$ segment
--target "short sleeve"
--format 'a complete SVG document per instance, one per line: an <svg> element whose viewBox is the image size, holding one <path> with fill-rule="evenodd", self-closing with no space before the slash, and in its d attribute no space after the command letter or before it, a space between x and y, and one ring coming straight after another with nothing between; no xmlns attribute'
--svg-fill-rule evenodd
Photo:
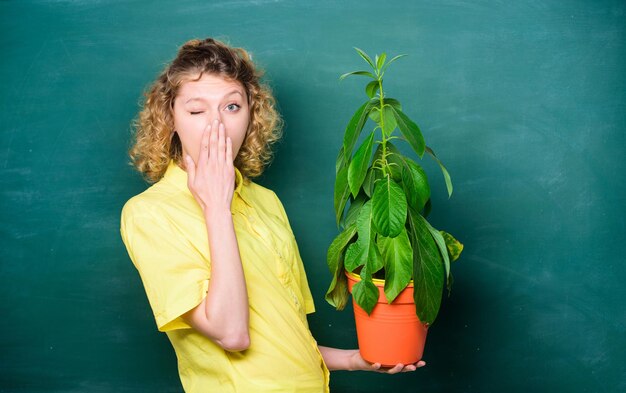
<svg viewBox="0 0 626 393"><path fill-rule="evenodd" d="M313 299L308 282L303 262L301 258L297 244L294 237L293 245L295 252L296 263L293 264L293 275L297 278L304 303L305 313L308 314L315 312L315 308ZM273 193L277 206L279 212L282 220L291 233L293 234L285 209L277 195Z"/></svg>
<svg viewBox="0 0 626 393"><path fill-rule="evenodd" d="M122 211L121 228L121 235L130 257L140 275L159 330L163 332L176 329L191 328L180 316L201 303L207 292L210 273L209 262L187 240L166 218L144 213L136 214L127 204Z"/></svg>

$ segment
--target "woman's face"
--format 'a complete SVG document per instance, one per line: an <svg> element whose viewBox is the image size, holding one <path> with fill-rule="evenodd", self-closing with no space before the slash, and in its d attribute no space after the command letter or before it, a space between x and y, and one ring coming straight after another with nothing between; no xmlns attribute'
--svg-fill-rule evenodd
<svg viewBox="0 0 626 393"><path fill-rule="evenodd" d="M245 89L239 82L225 79L219 76L204 73L198 81L191 80L183 83L180 88L177 96L174 101L174 129L178 134L182 144L183 156L190 155L197 164L199 158L202 135L208 124L213 125L214 119L224 124L226 137L230 137L232 142L233 159L236 157L246 135L250 119L249 106Z"/></svg>

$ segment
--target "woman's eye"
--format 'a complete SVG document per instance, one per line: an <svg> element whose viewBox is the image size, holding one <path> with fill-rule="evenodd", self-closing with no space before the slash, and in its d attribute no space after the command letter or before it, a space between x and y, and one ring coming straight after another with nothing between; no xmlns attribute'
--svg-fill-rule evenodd
<svg viewBox="0 0 626 393"><path fill-rule="evenodd" d="M240 105L236 104L230 104L226 106L226 110L231 112L236 111L240 108Z"/></svg>
<svg viewBox="0 0 626 393"><path fill-rule="evenodd" d="M191 115L195 115L203 113L203 111L191 111L189 112Z"/></svg>

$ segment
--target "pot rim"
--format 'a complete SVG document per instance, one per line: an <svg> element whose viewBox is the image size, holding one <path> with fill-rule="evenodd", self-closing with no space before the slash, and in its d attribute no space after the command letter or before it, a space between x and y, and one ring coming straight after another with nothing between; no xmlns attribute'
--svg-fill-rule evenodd
<svg viewBox="0 0 626 393"><path fill-rule="evenodd" d="M344 269L346 275L356 281L361 281L361 277L358 275L354 273ZM386 280L382 279L372 278L373 283L378 286L384 287L385 281ZM414 287L414 280L410 280L408 284L407 283L407 287Z"/></svg>

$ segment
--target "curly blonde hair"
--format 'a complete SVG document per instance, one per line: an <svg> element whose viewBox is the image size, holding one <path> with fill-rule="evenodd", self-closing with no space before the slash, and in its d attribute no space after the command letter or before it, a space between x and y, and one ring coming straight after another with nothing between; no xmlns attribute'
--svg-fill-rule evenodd
<svg viewBox="0 0 626 393"><path fill-rule="evenodd" d="M134 143L129 152L132 164L150 182L156 182L162 178L171 159L181 166L182 159L182 145L178 136L174 131L173 104L180 88L184 82L200 79L204 73L216 75L241 83L247 94L250 111L250 120L246 136L234 162L246 180L260 175L265 167L272 159L271 145L280 139L282 132L282 121L275 107L275 100L269 87L259 81L263 73L255 67L250 56L244 49L231 47L220 41L210 38L204 40L194 39L183 44L174 60L169 64L146 92L142 110L133 122Z"/></svg>

